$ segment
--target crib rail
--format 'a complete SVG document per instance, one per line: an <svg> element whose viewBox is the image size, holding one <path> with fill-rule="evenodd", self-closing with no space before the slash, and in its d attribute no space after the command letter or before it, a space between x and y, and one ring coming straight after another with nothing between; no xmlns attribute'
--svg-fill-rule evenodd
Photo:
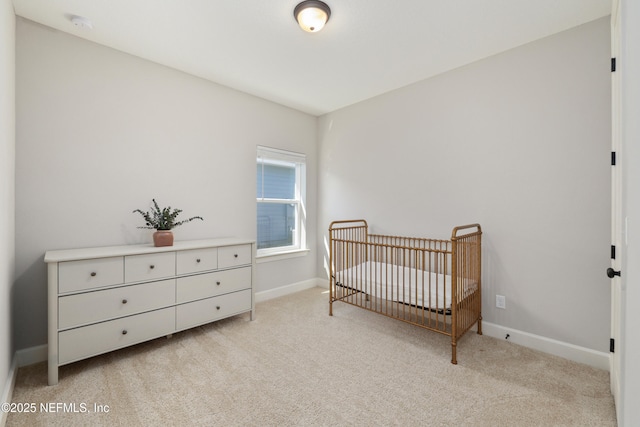
<svg viewBox="0 0 640 427"><path fill-rule="evenodd" d="M457 319L453 324L452 335L457 338L461 336L477 322L478 334L482 334L481 299L481 242L482 230L480 224L470 224L470 225L455 227L452 232L452 275L455 279L456 294L458 298L452 308L452 316ZM464 295L462 289L468 289L471 283L477 284L475 292Z"/></svg>
<svg viewBox="0 0 640 427"><path fill-rule="evenodd" d="M480 334L481 306L480 281L480 237L482 232L478 224L457 227L453 229L451 240L447 240L368 234L368 226L365 220L332 221L329 229L330 241L330 315L333 315L333 302L339 301L444 334L452 337L452 363L456 363L456 340L477 322Z"/></svg>

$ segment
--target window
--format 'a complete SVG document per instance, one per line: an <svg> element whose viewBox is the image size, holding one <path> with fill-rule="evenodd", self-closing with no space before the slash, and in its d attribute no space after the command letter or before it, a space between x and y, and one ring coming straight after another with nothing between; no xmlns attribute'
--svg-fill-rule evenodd
<svg viewBox="0 0 640 427"><path fill-rule="evenodd" d="M259 146L257 152L257 255L268 255L294 251L306 248L304 224L305 202L305 156L301 154Z"/></svg>

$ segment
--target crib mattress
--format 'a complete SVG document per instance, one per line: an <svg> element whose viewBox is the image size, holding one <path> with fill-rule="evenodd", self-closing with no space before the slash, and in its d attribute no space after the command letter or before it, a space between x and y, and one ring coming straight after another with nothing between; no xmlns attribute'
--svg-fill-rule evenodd
<svg viewBox="0 0 640 427"><path fill-rule="evenodd" d="M341 286L363 292L377 298L394 301L435 310L450 310L452 297L451 276L413 268L378 262L367 261L336 273L336 283ZM462 285L463 298L477 290L477 282L470 279L465 279L460 281Z"/></svg>

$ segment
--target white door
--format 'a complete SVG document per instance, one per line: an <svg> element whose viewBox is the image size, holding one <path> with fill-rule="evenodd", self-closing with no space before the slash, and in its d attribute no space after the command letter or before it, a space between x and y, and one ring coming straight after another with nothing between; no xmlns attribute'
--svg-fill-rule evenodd
<svg viewBox="0 0 640 427"><path fill-rule="evenodd" d="M611 266L606 273L611 277L611 336L613 340L613 351L610 360L610 374L611 390L618 411L620 407L620 345L621 301L621 278L619 274L621 267L622 252L624 245L622 230L623 226L621 198L622 193L621 184L621 161L616 161L614 167L612 154L611 181L612 188L611 195L612 214L611 219L612 253ZM612 152L620 154L621 139L620 86L620 73L613 70L613 59L611 76L612 86ZM620 7L619 0L613 0L612 4L611 27L611 42L612 58L616 58L615 61L620 61Z"/></svg>

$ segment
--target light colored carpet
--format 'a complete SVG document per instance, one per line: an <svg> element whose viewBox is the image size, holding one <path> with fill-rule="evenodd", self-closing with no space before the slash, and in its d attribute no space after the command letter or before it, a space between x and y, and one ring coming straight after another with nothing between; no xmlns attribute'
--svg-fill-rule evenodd
<svg viewBox="0 0 640 427"><path fill-rule="evenodd" d="M8 414L7 426L74 425L134 426L183 425L222 426L379 426L615 426L615 409L609 389L609 373L503 341L469 332L458 344L458 365L450 365L450 341L447 337L344 304L335 303L333 317L328 316L328 297L325 289L317 288L258 304L255 322L246 314L129 348L61 367L59 385L48 387L45 363L19 369L13 400L17 403L36 403L38 410L31 414ZM74 404L79 411L86 404L87 413L44 413L38 406L42 403ZM93 413L94 405L108 405L109 413Z"/></svg>

